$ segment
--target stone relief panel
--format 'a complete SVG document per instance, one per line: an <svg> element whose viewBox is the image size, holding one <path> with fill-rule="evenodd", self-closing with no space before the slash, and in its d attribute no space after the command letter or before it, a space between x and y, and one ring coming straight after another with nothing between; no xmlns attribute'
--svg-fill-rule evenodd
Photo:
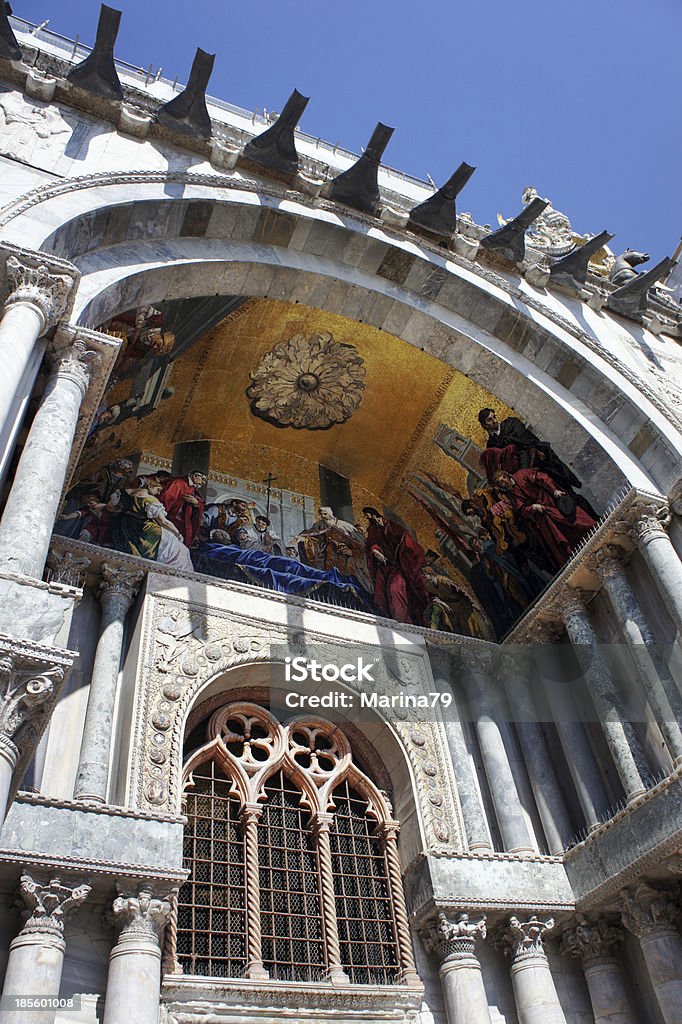
<svg viewBox="0 0 682 1024"><path fill-rule="evenodd" d="M56 163L79 123L77 117L64 115L58 107L36 100L28 100L22 94L0 92L0 154L44 170L54 171Z"/></svg>
<svg viewBox="0 0 682 1024"><path fill-rule="evenodd" d="M300 634L292 634L272 623L254 620L252 616L214 610L168 597L149 599L140 648L131 747L128 801L134 807L171 814L180 812L184 722L197 696L213 680L230 669L271 661L273 648L295 651ZM463 826L441 712L430 706L410 708L409 712L400 707L400 692L428 694L433 687L425 667L423 648L398 653L382 667L371 689L394 704L386 716L408 758L414 780L415 798L428 850L440 852L465 849ZM305 641L308 646L344 643L336 637L306 630ZM359 692L364 684L348 684L348 688ZM383 649L376 643L376 656L380 657Z"/></svg>

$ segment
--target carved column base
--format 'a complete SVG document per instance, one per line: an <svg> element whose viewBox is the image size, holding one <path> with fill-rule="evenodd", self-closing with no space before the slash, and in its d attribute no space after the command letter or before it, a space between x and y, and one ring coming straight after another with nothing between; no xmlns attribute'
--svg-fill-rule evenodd
<svg viewBox="0 0 682 1024"><path fill-rule="evenodd" d="M349 977L341 967L336 966L328 969L325 976L333 985L346 985L350 983Z"/></svg>
<svg viewBox="0 0 682 1024"><path fill-rule="evenodd" d="M249 978L261 981L265 981L269 980L269 972L264 967L262 961L257 962L252 962L247 965L246 970L246 976Z"/></svg>

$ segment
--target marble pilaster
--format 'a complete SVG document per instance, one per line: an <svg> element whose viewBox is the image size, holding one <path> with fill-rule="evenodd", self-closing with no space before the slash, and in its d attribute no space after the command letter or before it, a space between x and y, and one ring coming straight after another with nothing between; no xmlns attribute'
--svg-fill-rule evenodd
<svg viewBox="0 0 682 1024"><path fill-rule="evenodd" d="M95 654L74 791L75 799L100 803L106 803L112 729L126 615L134 599L144 574L103 563L101 571L102 577L99 589L101 610L100 633Z"/></svg>
<svg viewBox="0 0 682 1024"><path fill-rule="evenodd" d="M518 650L501 653L500 667L503 675L505 691L521 746L535 800L542 823L550 854L561 854L568 844L573 833L563 794L559 786L544 736L536 717L536 712L530 692L529 661L526 653Z"/></svg>
<svg viewBox="0 0 682 1024"><path fill-rule="evenodd" d="M36 341L55 325L64 313L74 279L67 275L54 273L43 263L32 265L11 255L6 262L6 271L10 284L10 293L5 303L4 314L0 323L0 358L2 362L2 373L0 377L0 432L4 426L14 406L15 400L30 361Z"/></svg>
<svg viewBox="0 0 682 1024"><path fill-rule="evenodd" d="M515 916L510 917L507 925L498 934L498 944L502 944L511 959L510 972L517 1010L519 1024L566 1024L566 1019L560 1004L543 944L543 935L554 927L553 919L539 920L535 914L525 921Z"/></svg>
<svg viewBox="0 0 682 1024"><path fill-rule="evenodd" d="M682 937L676 925L680 915L679 890L659 889L642 882L631 890L622 891L621 916L624 926L638 939L663 1021L667 1024L677 1024L682 1018Z"/></svg>
<svg viewBox="0 0 682 1024"><path fill-rule="evenodd" d="M557 603L570 640L589 686L589 691L624 791L630 803L647 791L643 779L648 772L645 758L631 723L623 720L618 706L619 702L610 668L602 652L585 604L585 593L574 588L566 588Z"/></svg>
<svg viewBox="0 0 682 1024"><path fill-rule="evenodd" d="M12 941L2 994L5 1002L9 996L59 997L65 947L64 934L64 921L67 915L87 898L91 890L89 885L64 885L57 877L44 884L25 874L20 878L19 897L27 909L27 919L19 935ZM0 1011L0 1024L53 1024L57 1011L34 1008L6 1008Z"/></svg>
<svg viewBox="0 0 682 1024"><path fill-rule="evenodd" d="M462 680L469 704L481 751L484 766L504 847L507 852L535 852L535 847L519 796L498 720L499 712L494 705L494 684L491 674L493 667L493 654L487 651L467 652L466 662L463 666Z"/></svg>
<svg viewBox="0 0 682 1024"><path fill-rule="evenodd" d="M675 766L682 764L682 730L679 724L682 720L682 699L665 661L658 652L656 641L628 579L623 563L624 550L618 546L610 544L598 550L592 560L592 564L603 584L620 625L671 756Z"/></svg>
<svg viewBox="0 0 682 1024"><path fill-rule="evenodd" d="M157 898L150 889L141 889L133 895L125 894L114 899L111 916L120 930L118 941L111 951L106 991L103 1024L121 1024L121 1007L125 1007L126 1024L158 1024L160 993L161 965L160 936L170 916L171 904L167 899Z"/></svg>
<svg viewBox="0 0 682 1024"><path fill-rule="evenodd" d="M623 940L623 931L602 918L591 921L580 914L575 926L562 934L561 954L581 960L593 1010L595 1024L637 1024L637 1020L629 1000L620 964L612 948Z"/></svg>
<svg viewBox="0 0 682 1024"><path fill-rule="evenodd" d="M63 487L82 401L89 385L90 375L87 365L93 354L87 350L85 343L77 339L68 350L62 352L56 360L24 447L0 524L0 569L36 578L42 577L60 497Z"/></svg>
<svg viewBox="0 0 682 1024"><path fill-rule="evenodd" d="M428 952L436 954L439 961L439 970L448 1024L490 1024L491 1018L480 966L476 953L476 939L485 939L486 928L484 915L471 921L468 914L440 911L437 922L432 922L421 933L424 945Z"/></svg>

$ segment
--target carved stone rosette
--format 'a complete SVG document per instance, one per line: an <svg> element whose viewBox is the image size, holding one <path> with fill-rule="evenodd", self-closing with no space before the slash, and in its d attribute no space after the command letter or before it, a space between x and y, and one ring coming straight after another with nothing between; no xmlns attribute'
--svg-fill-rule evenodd
<svg viewBox="0 0 682 1024"><path fill-rule="evenodd" d="M53 273L45 264L31 265L20 260L15 256L10 256L6 263L6 270L11 286L11 292L5 304L7 308L19 303L29 304L38 309L43 321L41 333L45 333L59 321L64 313L75 280L70 276Z"/></svg>

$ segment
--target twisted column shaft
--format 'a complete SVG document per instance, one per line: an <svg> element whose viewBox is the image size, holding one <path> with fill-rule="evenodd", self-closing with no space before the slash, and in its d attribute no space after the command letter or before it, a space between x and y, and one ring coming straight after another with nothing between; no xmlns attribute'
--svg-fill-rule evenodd
<svg viewBox="0 0 682 1024"><path fill-rule="evenodd" d="M400 974L401 980L413 985L421 985L416 970L408 918L404 895L397 842L398 828L397 822L384 823L383 831L384 848L387 862L391 902L395 918L401 969Z"/></svg>
<svg viewBox="0 0 682 1024"><path fill-rule="evenodd" d="M320 873L323 922L327 964L327 975L332 982L338 984L348 984L349 978L342 966L335 898L330 839L330 830L332 815L328 813L318 813L313 820L313 827L316 840Z"/></svg>
<svg viewBox="0 0 682 1024"><path fill-rule="evenodd" d="M246 872L247 918L246 922L247 936L247 959L246 972L248 977L267 981L269 975L263 964L262 951L262 940L260 920L260 891L258 841L258 822L262 813L262 806L253 804L247 804L242 807L241 813L244 835Z"/></svg>

